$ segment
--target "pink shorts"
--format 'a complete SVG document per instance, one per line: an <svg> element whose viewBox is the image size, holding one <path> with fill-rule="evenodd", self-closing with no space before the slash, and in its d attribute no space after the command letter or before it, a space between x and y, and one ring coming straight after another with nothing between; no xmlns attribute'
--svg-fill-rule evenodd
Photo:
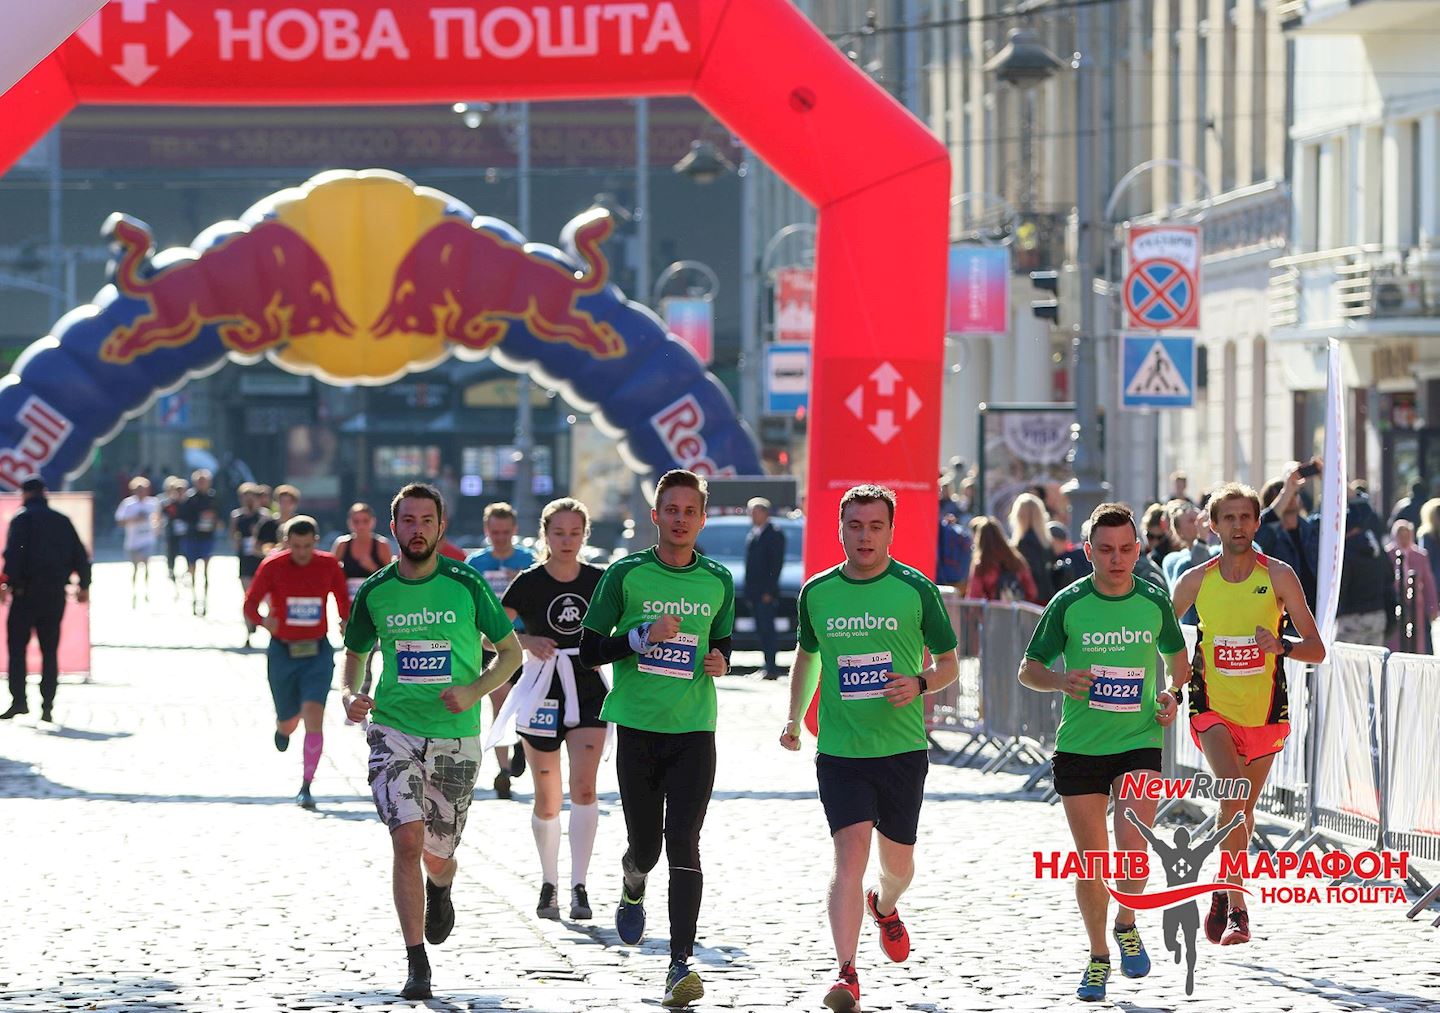
<svg viewBox="0 0 1440 1013"><path fill-rule="evenodd" d="M1200 734L1218 725L1223 725L1228 731L1241 758L1248 764L1281 751L1290 730L1289 722L1282 722L1257 726L1244 726L1231 721L1214 711L1206 711L1190 716L1190 733L1195 745L1203 751Z"/></svg>

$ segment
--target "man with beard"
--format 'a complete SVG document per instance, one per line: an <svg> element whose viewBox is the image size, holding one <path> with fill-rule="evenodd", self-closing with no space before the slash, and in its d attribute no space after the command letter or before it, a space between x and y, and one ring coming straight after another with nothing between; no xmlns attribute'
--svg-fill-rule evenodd
<svg viewBox="0 0 1440 1013"><path fill-rule="evenodd" d="M406 999L431 998L431 970L423 942L440 945L454 928L455 910L449 893L458 867L454 857L463 831L483 752L477 703L515 671L524 657L510 620L482 577L464 564L436 557L445 532L445 503L435 487L415 482L401 489L391 504L393 531L401 556L368 578L357 593L347 631L343 705L351 721L366 721L369 781L377 810L392 835L394 899L407 952L408 976L401 995ZM377 644L384 660L375 697L358 691L365 660ZM493 660L481 669L481 635L497 647Z"/></svg>

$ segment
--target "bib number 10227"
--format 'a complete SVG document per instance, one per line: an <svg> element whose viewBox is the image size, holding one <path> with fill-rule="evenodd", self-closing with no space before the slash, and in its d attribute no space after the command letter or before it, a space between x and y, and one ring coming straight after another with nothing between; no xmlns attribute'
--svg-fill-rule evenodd
<svg viewBox="0 0 1440 1013"><path fill-rule="evenodd" d="M397 680L404 684L449 684L452 680L451 650L449 641L420 641L406 640L396 642L396 655Z"/></svg>

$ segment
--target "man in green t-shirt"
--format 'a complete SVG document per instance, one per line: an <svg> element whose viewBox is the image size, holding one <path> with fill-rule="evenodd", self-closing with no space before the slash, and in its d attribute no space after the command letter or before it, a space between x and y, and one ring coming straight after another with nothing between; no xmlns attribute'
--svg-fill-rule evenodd
<svg viewBox="0 0 1440 1013"><path fill-rule="evenodd" d="M1121 790L1125 774L1159 777L1163 729L1175 720L1179 692L1171 688L1158 692L1158 656L1165 655L1171 686L1183 680L1186 664L1185 643L1167 592L1132 573L1141 547L1135 517L1124 504L1104 503L1090 517L1085 551L1095 570L1056 595L1043 612L1017 676L1030 690L1065 693L1052 770L1078 853L1110 851L1107 807L1114 794L1114 850L1141 851L1147 846L1142 834L1124 815L1128 809L1147 828L1153 824L1156 800L1124 797ZM1110 968L1108 943L1104 931L1110 895L1101 879L1077 879L1075 892L1090 943L1090 957L1076 996L1087 1001L1103 1001ZM1112 931L1121 950L1122 972L1128 977L1144 977L1151 966L1136 927L1133 909L1120 906ZM1120 879L1116 885L1120 892L1141 893L1146 880ZM1066 670L1057 674L1050 667L1063 655Z"/></svg>
<svg viewBox="0 0 1440 1013"><path fill-rule="evenodd" d="M351 721L367 720L368 774L377 810L391 832L395 905L407 950L408 976L401 995L408 1000L431 998L431 972L422 937L437 946L449 936L456 918L450 892L457 866L454 856L464 828L482 756L478 702L517 669L524 657L506 613L482 577L469 567L435 554L445 532L444 502L433 486L413 483L402 488L391 504L392 527L401 556L368 578L356 594L345 635L344 708ZM358 690L366 659L378 643L384 664L374 698ZM481 671L481 634L496 646L497 656Z"/></svg>
<svg viewBox="0 0 1440 1013"><path fill-rule="evenodd" d="M918 570L889 556L894 533L895 494L882 486L862 485L847 490L840 502L840 537L847 561L809 578L798 599L798 649L792 670L789 717L779 741L787 750L800 749L800 720L819 683L817 782L833 841L835 869L829 892L829 916L840 972L823 1002L839 1013L859 1008L859 986L854 964L864 910L879 926L881 948L892 961L901 962L909 956L910 939L896 906L914 874L914 848L929 761L923 695L945 689L958 678L957 640L936 586ZM880 869L878 888L864 890L863 883L875 831ZM923 667L926 648L935 659L931 668Z"/></svg>
<svg viewBox="0 0 1440 1013"><path fill-rule="evenodd" d="M694 550L704 524L708 492L704 479L690 471L672 470L659 479L651 517L658 533L658 545L615 562L604 574L583 620L580 660L588 669L611 663L614 687L606 697L600 717L617 725L616 767L627 832L627 849L622 860L623 894L615 918L620 939L633 946L643 938L645 923L644 897L647 875L658 861L663 841L669 862L670 966L661 1003L670 1008L685 1006L703 996L703 984L690 966L703 888L698 841L712 791L715 772L716 691L712 679L727 673L735 596L730 570Z"/></svg>

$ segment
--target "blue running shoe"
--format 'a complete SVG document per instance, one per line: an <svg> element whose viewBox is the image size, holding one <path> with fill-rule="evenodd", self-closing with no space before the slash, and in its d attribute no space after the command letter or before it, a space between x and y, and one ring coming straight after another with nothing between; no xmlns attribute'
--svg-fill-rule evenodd
<svg viewBox="0 0 1440 1013"><path fill-rule="evenodd" d="M1121 950L1121 969L1124 976L1131 978L1140 978L1148 975L1151 968L1151 962L1141 940L1137 927L1133 924L1127 929L1122 930L1117 926L1113 928L1113 934Z"/></svg>
<svg viewBox="0 0 1440 1013"><path fill-rule="evenodd" d="M667 1008L683 1008L703 997L704 989L700 977L684 962L679 961L672 963L667 974L665 990L661 1005Z"/></svg>
<svg viewBox="0 0 1440 1013"><path fill-rule="evenodd" d="M1084 1001L1103 1001L1106 993L1106 985L1110 972L1110 963L1106 960L1100 960L1092 957L1088 963L1081 983L1076 992L1077 998Z"/></svg>
<svg viewBox="0 0 1440 1013"><path fill-rule="evenodd" d="M646 916L642 898L632 900L622 888L622 900L617 908L615 921L616 929L621 941L629 945L638 945L644 937Z"/></svg>

